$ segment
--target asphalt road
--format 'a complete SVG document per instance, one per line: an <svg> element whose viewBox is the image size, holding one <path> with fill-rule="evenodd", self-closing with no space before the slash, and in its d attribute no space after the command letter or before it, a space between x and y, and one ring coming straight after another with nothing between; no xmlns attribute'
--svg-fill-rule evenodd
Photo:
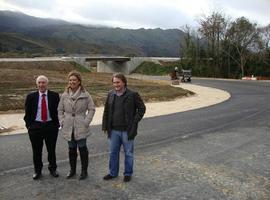
<svg viewBox="0 0 270 200"><path fill-rule="evenodd" d="M270 82L231 81L203 79L193 79L193 84L212 87L228 91L231 95L230 99L222 103L208 107L191 111L144 119L140 124L139 135L136 139L136 153L139 157L138 166L143 163L147 170L147 158L158 159L160 164L166 156L166 162L160 165L160 169L148 167L151 172L146 172L153 177L160 177L154 188L150 186L145 194L139 197L134 194L140 190L145 192L145 188L134 189L137 185L128 194L123 190L120 196L105 196L101 199L113 198L128 199L216 199L268 199L270 188L269 182L270 176L270 139L269 135L270 129ZM27 134L0 136L0 177L5 177L9 174L19 174L24 171L32 171L32 159L31 146ZM107 143L100 126L93 126L94 135L87 140L91 159L98 163L98 159L103 156L107 156ZM167 168L173 172L172 168L166 167L167 163L175 161L180 155L182 160L173 166L181 166L184 175L189 171L191 175L196 170L209 176L207 180L199 174L195 176L185 177L180 181L174 177L155 175L153 171ZM59 165L68 166L67 157L67 143L59 136L57 148L57 157ZM242 193L230 192L239 183L238 178L247 185L241 187ZM222 180L209 173L222 174L221 171L227 174ZM228 180L228 174L238 177L237 181L233 178ZM178 193L180 186L183 193L180 198ZM100 186L96 185L94 189L97 193ZM189 186L183 188L183 184L187 184L188 179ZM212 166L223 166L222 170L218 168ZM173 157L171 161L167 161L168 157ZM264 188L260 194L258 188ZM247 174L255 174L251 178ZM201 166L211 166L206 169ZM224 181L230 182L230 187ZM196 166L193 162L201 164ZM205 182L211 186L205 186ZM253 194L251 188L255 188ZM229 173L228 169L234 170ZM198 184L195 179L200 180ZM101 192L96 196L100 197ZM1 180L0 185L4 184ZM173 187L170 182L175 184Z"/></svg>

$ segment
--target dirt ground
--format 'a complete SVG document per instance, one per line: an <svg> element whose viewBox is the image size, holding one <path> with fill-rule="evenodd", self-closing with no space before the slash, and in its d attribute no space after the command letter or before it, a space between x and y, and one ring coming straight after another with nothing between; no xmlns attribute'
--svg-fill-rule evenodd
<svg viewBox="0 0 270 200"><path fill-rule="evenodd" d="M227 92L222 90L206 87L199 86L191 84L186 84L182 83L179 85L174 85L174 87L179 87L193 92L197 94L187 97L182 98L172 101L167 101L151 103L146 103L146 111L145 118L157 116L164 115L196 109L220 103L230 98L230 94ZM0 114L0 134L3 135L26 133L27 131L24 125L23 117L25 113L10 113L8 114ZM96 125L101 124L102 117L103 111L103 107L97 107L95 115L91 124Z"/></svg>

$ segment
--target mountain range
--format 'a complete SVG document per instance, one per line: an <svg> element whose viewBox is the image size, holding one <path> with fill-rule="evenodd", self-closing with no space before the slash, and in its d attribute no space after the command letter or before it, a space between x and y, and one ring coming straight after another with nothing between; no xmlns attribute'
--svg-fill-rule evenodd
<svg viewBox="0 0 270 200"><path fill-rule="evenodd" d="M180 57L180 41L184 36L184 32L178 29L169 29L165 30L161 29L128 29L105 27L98 27L76 24L60 20L39 18L16 12L6 11L0 11L0 57L15 56L43 56L60 55L83 54L130 56L153 56L176 57Z"/></svg>

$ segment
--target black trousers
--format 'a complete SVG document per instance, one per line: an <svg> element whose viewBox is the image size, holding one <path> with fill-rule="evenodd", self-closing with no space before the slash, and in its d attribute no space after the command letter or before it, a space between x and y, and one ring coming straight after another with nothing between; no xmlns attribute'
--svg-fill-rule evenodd
<svg viewBox="0 0 270 200"><path fill-rule="evenodd" d="M58 134L58 127L55 123L51 122L44 123L38 122L34 122L29 128L28 130L29 136L31 142L33 154L33 158L34 168L36 173L41 173L43 165L42 159L42 155L44 140L47 149L48 155L48 163L49 161L48 169L51 171L55 171L57 167L56 160L56 152L55 154L56 145Z"/></svg>

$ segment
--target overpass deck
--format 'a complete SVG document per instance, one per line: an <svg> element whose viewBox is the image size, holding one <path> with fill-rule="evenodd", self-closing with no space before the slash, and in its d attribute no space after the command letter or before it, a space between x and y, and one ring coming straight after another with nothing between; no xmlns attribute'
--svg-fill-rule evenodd
<svg viewBox="0 0 270 200"><path fill-rule="evenodd" d="M132 59L129 57L86 57L85 60L86 62L93 61L109 61L124 62L129 61Z"/></svg>

